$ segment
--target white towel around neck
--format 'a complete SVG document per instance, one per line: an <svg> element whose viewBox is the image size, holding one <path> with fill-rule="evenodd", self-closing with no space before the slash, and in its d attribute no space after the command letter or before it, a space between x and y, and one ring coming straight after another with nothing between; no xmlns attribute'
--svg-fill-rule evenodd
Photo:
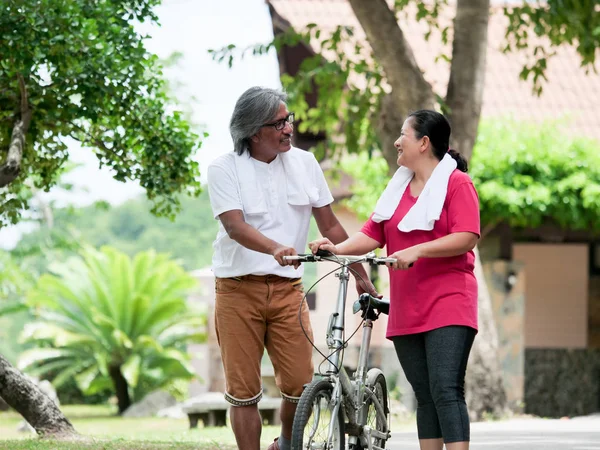
<svg viewBox="0 0 600 450"><path fill-rule="evenodd" d="M416 202L398 224L398 230L405 232L416 230L422 230L429 231L433 229L435 221L439 219L445 200L450 176L457 166L456 161L447 153L434 170L424 187ZM377 222L390 219L396 210L404 193L413 177L415 172L401 165L388 184L377 202L372 219Z"/></svg>
<svg viewBox="0 0 600 450"><path fill-rule="evenodd" d="M306 172L308 168L304 161L303 154L297 153L306 151L292 147L289 151L279 154L285 174L288 203L297 206L311 205L318 201L319 195L317 187L312 184L312 175ZM240 190L243 207L246 214L266 214L268 210L266 202L256 176L256 169L250 153L247 149L242 155L235 154L235 164Z"/></svg>

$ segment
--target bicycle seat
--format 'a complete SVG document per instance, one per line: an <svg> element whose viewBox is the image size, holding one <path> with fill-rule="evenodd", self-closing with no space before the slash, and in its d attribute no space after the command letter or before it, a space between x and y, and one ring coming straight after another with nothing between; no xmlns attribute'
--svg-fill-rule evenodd
<svg viewBox="0 0 600 450"><path fill-rule="evenodd" d="M375 297L373 297L366 293L362 293L357 301L353 304L353 313L356 313L360 310L366 310L369 306L373 309L375 309L379 312L388 315L389 313L389 299L385 298L380 299Z"/></svg>

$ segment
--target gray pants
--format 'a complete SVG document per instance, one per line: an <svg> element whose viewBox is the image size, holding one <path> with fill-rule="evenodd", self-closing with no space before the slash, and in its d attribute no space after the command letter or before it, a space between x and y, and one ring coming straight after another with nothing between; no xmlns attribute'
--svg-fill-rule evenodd
<svg viewBox="0 0 600 450"><path fill-rule="evenodd" d="M409 382L413 388L417 402L417 423L419 439L434 439L443 438L445 443L470 441L470 424L464 394L464 380L468 358L477 330L463 326L448 326L422 333L393 337L393 342L401 365Z"/></svg>

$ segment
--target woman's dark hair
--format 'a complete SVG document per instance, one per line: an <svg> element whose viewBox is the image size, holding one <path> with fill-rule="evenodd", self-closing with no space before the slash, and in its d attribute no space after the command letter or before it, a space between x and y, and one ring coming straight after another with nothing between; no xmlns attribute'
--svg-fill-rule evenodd
<svg viewBox="0 0 600 450"><path fill-rule="evenodd" d="M467 172L468 166L466 159L455 150L449 148L449 144L451 131L451 127L445 116L433 110L419 110L409 114L408 118L412 118L411 125L415 131L415 135L418 140L427 135L431 144L433 153L438 160L441 160L447 152L457 163L457 168L463 172Z"/></svg>

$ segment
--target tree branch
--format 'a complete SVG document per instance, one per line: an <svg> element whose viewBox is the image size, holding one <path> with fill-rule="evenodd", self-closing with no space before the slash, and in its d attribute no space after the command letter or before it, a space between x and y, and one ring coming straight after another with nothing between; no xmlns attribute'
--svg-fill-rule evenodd
<svg viewBox="0 0 600 450"><path fill-rule="evenodd" d="M123 162L127 162L127 159L120 155L112 148L110 148L100 139L91 135L89 132L82 127L75 124L70 124L75 128L88 137L91 143L100 149L115 156L115 159L121 160ZM84 144L86 142L80 140L73 136L70 136L74 139Z"/></svg>
<svg viewBox="0 0 600 450"><path fill-rule="evenodd" d="M431 85L426 81L416 61L413 51L386 0L348 0L364 31L371 46L376 59L383 68L388 82L392 88L393 102L400 111L402 116L406 116L409 110L419 108L434 109L435 101ZM398 133L402 124L398 124Z"/></svg>
<svg viewBox="0 0 600 450"><path fill-rule="evenodd" d="M7 160L0 168L0 187L4 187L13 182L17 177L20 172L23 153L26 142L26 135L30 125L32 116L32 111L29 106L27 89L22 75L18 74L19 87L21 96L20 117L14 126L9 146Z"/></svg>

